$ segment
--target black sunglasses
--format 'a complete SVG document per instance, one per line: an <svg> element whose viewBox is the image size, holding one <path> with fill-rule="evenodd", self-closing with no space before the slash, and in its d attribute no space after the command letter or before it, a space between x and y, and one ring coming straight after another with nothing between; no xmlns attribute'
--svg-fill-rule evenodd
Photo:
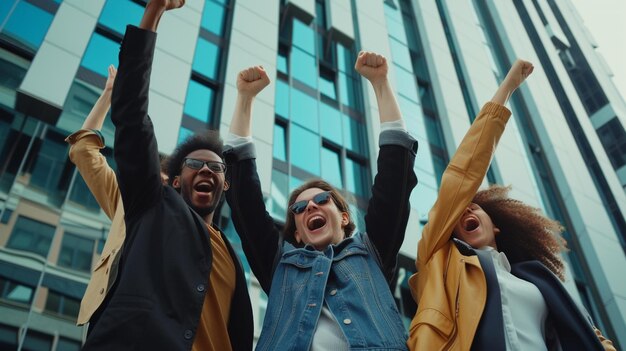
<svg viewBox="0 0 626 351"><path fill-rule="evenodd" d="M294 203L289 207L290 211L297 215L303 212L306 208L311 200L318 205L323 205L329 202L331 195L331 191L326 191L316 195L310 200L302 200Z"/></svg>
<svg viewBox="0 0 626 351"><path fill-rule="evenodd" d="M192 158L185 158L182 165L194 170L198 170L202 169L205 164L208 169L214 173L224 173L226 170L226 166L224 163L217 161L204 161Z"/></svg>

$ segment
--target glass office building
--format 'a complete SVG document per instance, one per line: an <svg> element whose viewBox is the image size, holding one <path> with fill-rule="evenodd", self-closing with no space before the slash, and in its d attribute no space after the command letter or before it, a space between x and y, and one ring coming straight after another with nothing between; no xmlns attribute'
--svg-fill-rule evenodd
<svg viewBox="0 0 626 351"><path fill-rule="evenodd" d="M568 264L566 288L585 306L601 329L621 347L626 347L626 282L621 272L626 266L626 104L611 81L611 72L595 49L596 45L569 0L188 0L184 8L164 15L160 25L150 91L150 112L162 154L167 155L187 136L207 128L228 131L236 95L236 73L251 65L264 65L273 82L255 99L253 133L257 148L259 173L268 210L282 226L289 191L311 177L322 177L347 193L353 214L362 219L376 171L379 126L375 95L369 85L352 69L359 50L377 51L389 58L391 80L409 131L420 142L415 169L419 182L410 198L411 212L400 259L395 297L408 325L415 310L406 280L414 271L417 243L429 209L435 201L442 171L482 104L489 100L512 63L518 57L532 61L536 68L531 79L516 93L508 106L514 114L500 143L485 182L513 185L512 196L538 207L564 224L569 251L563 254ZM111 225L69 159L65 137L79 128L104 87L107 65L116 62L126 23L139 24L145 2L141 0L2 0L0 8L0 349L49 350L78 350L85 330L75 326L80 300ZM257 338L268 300L249 274ZM113 168L113 126L108 118L102 131L107 145L102 151ZM226 206L221 211L219 223L243 255Z"/></svg>

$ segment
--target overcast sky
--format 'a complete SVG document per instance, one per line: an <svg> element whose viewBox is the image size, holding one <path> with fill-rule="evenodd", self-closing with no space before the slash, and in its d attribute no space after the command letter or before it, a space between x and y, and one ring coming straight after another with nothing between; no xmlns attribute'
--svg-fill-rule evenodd
<svg viewBox="0 0 626 351"><path fill-rule="evenodd" d="M626 0L571 0L576 7L585 24L595 39L598 45L597 51L600 52L607 62L614 75L613 80L624 99L626 99Z"/></svg>

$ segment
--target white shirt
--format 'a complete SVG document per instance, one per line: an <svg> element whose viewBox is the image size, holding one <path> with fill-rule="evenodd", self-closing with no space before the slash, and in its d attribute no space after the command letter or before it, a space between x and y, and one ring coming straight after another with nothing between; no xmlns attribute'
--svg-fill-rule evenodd
<svg viewBox="0 0 626 351"><path fill-rule="evenodd" d="M340 326L324 302L313 337L310 351L349 351L349 346L347 341Z"/></svg>
<svg viewBox="0 0 626 351"><path fill-rule="evenodd" d="M493 261L500 289L506 349L510 351L541 350L547 350L545 342L545 323L548 311L545 301L541 293L535 285L531 283L516 277L510 273L511 267L506 255L490 247L484 247L479 250L489 252Z"/></svg>

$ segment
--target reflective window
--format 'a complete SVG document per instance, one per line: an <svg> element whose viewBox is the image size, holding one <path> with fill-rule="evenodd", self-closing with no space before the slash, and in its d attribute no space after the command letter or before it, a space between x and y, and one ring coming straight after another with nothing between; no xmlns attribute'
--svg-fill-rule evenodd
<svg viewBox="0 0 626 351"><path fill-rule="evenodd" d="M282 219L286 217L286 206L288 202L289 192L289 176L283 172L273 169L272 172L272 180L270 194L271 192L271 200L269 208L272 215L276 218Z"/></svg>
<svg viewBox="0 0 626 351"><path fill-rule="evenodd" d="M143 15L144 9L143 7L130 0L108 0L105 5L99 18L99 22L109 28L123 35L128 24L133 24L138 25Z"/></svg>
<svg viewBox="0 0 626 351"><path fill-rule="evenodd" d="M84 55L81 65L86 68L103 76L108 77L108 66L112 64L117 67L118 63L119 43L109 39L97 33L93 33Z"/></svg>
<svg viewBox="0 0 626 351"><path fill-rule="evenodd" d="M418 103L418 97L415 76L411 72L404 69L398 66L394 65L395 69L396 75L397 90L398 94L402 95Z"/></svg>
<svg viewBox="0 0 626 351"><path fill-rule="evenodd" d="M328 76L320 72L319 83L319 88L320 92L330 98L335 99L337 98L336 94L336 90L334 77Z"/></svg>
<svg viewBox="0 0 626 351"><path fill-rule="evenodd" d="M304 180L298 178L293 176L292 175L289 179L289 192L293 191L296 188L303 184L304 184Z"/></svg>
<svg viewBox="0 0 626 351"><path fill-rule="evenodd" d="M286 139L286 132L284 127L278 124L274 124L273 154L273 158L286 162L287 162Z"/></svg>
<svg viewBox="0 0 626 351"><path fill-rule="evenodd" d="M39 148L36 161L31 173L30 185L45 191L52 197L58 197L63 195L66 188L69 184L70 173L64 171L69 162L67 155L68 146L64 141L63 135L58 132L48 129L43 140Z"/></svg>
<svg viewBox="0 0 626 351"><path fill-rule="evenodd" d="M349 158L346 158L346 189L351 192L355 194L363 197L367 196L369 192L368 185L368 181L369 177L366 168L361 164Z"/></svg>
<svg viewBox="0 0 626 351"><path fill-rule="evenodd" d="M218 35L222 35L223 31L225 16L225 10L223 6L211 0L206 0L201 22L201 26L208 31Z"/></svg>
<svg viewBox="0 0 626 351"><path fill-rule="evenodd" d="M293 30L292 43L294 47L297 47L307 52L312 55L315 55L315 41L314 32L311 27L306 25L300 21L294 18L293 25Z"/></svg>
<svg viewBox="0 0 626 351"><path fill-rule="evenodd" d="M0 104L10 108L14 107L17 89L21 83L26 73L28 63L24 62L24 60L7 53L5 57L0 57Z"/></svg>
<svg viewBox="0 0 626 351"><path fill-rule="evenodd" d="M294 122L315 132L319 131L319 126L317 109L318 103L316 99L295 88L291 90L291 118Z"/></svg>
<svg viewBox="0 0 626 351"><path fill-rule="evenodd" d="M177 144L179 144L184 141L189 137L193 135L195 133L191 130L181 126L179 132Z"/></svg>
<svg viewBox="0 0 626 351"><path fill-rule="evenodd" d="M12 302L27 305L31 303L33 296L34 288L30 286L23 285L14 281L5 279L4 277L0 277L0 298L3 300L7 300Z"/></svg>
<svg viewBox="0 0 626 351"><path fill-rule="evenodd" d="M48 295L44 309L47 312L49 312L73 319L77 317L79 311L80 305L80 301L76 299L69 297L55 291L49 290Z"/></svg>
<svg viewBox="0 0 626 351"><path fill-rule="evenodd" d="M626 162L626 133L618 118L614 118L596 130L601 142L605 150L614 169L620 169Z"/></svg>
<svg viewBox="0 0 626 351"><path fill-rule="evenodd" d="M185 114L204 122L209 122L209 116L212 109L214 94L212 89L193 80L192 79L189 83L184 109Z"/></svg>
<svg viewBox="0 0 626 351"><path fill-rule="evenodd" d="M18 345L17 342L18 338L17 333L18 329L15 327L8 326L0 323L0 350L16 350ZM0 282L3 280L0 278Z"/></svg>
<svg viewBox="0 0 626 351"><path fill-rule="evenodd" d="M55 232L55 227L20 215L17 220L10 238L8 242L7 247L36 253L46 258Z"/></svg>
<svg viewBox="0 0 626 351"><path fill-rule="evenodd" d="M53 342L53 336L46 334L37 332L30 328L27 332L23 344L22 350L44 351L51 350Z"/></svg>
<svg viewBox="0 0 626 351"><path fill-rule="evenodd" d="M318 135L300 127L292 123L290 131L290 146L289 151L291 164L311 173L315 175L320 175L320 141Z"/></svg>
<svg viewBox="0 0 626 351"><path fill-rule="evenodd" d="M275 108L275 113L285 118L289 118L289 87L287 83L281 80L277 80L276 85Z"/></svg>
<svg viewBox="0 0 626 351"><path fill-rule="evenodd" d="M277 58L277 69L278 71L283 73L288 74L288 56L287 54L282 52L283 51L279 51Z"/></svg>
<svg viewBox="0 0 626 351"><path fill-rule="evenodd" d="M339 189L343 188L342 174L341 173L340 156L337 152L324 147L323 146L321 155L322 163L322 172L321 177Z"/></svg>
<svg viewBox="0 0 626 351"><path fill-rule="evenodd" d="M350 150L361 154L365 154L365 135L364 126L359 122L354 119L347 116L348 115L343 115L343 128L344 144L346 148Z"/></svg>
<svg viewBox="0 0 626 351"><path fill-rule="evenodd" d="M351 75L354 70L354 61L352 53L351 54L350 49L341 44L337 44L337 67L340 71Z"/></svg>
<svg viewBox="0 0 626 351"><path fill-rule="evenodd" d="M57 346L57 350L62 351L60 350L67 351L78 351L81 349L81 345L79 342L67 339L61 337L61 338L58 339Z"/></svg>
<svg viewBox="0 0 626 351"><path fill-rule="evenodd" d="M409 53L407 46L392 38L390 38L389 41L393 63L400 66L409 71L411 71L413 66Z"/></svg>
<svg viewBox="0 0 626 351"><path fill-rule="evenodd" d="M26 1L19 1L15 7L9 18L5 18L3 23L2 34L14 39L23 44L27 47L36 51L40 46L43 41L53 18L52 14ZM13 5L11 1L5 0L0 8L0 17L6 17L6 15ZM6 2L10 3L8 7Z"/></svg>
<svg viewBox="0 0 626 351"><path fill-rule="evenodd" d="M70 268L86 272L90 271L92 263L94 240L83 237L66 232L64 232L60 253L57 264L61 266Z"/></svg>
<svg viewBox="0 0 626 351"><path fill-rule="evenodd" d="M216 79L218 71L220 54L220 50L217 45L202 38L199 38L197 42L192 69L210 78Z"/></svg>
<svg viewBox="0 0 626 351"><path fill-rule="evenodd" d="M315 57L299 49L294 47L291 52L290 58L292 63L290 65L293 78L294 78L302 82L315 89L317 89L317 65Z"/></svg>
<svg viewBox="0 0 626 351"><path fill-rule="evenodd" d="M339 76L339 86L341 101L344 105L348 106L356 110L360 110L360 106L358 102L358 97L357 97L360 93L357 89L358 85L354 79L348 75L340 71Z"/></svg>
<svg viewBox="0 0 626 351"><path fill-rule="evenodd" d="M76 204L83 206L87 210L96 213L100 212L100 207L98 203L80 174L77 169L74 180L72 188L70 192L69 200Z"/></svg>
<svg viewBox="0 0 626 351"><path fill-rule="evenodd" d="M340 111L324 103L319 103L319 107L320 123L321 133L323 137L336 143L340 145L344 144L343 143L342 136L342 129L341 124L342 119Z"/></svg>

